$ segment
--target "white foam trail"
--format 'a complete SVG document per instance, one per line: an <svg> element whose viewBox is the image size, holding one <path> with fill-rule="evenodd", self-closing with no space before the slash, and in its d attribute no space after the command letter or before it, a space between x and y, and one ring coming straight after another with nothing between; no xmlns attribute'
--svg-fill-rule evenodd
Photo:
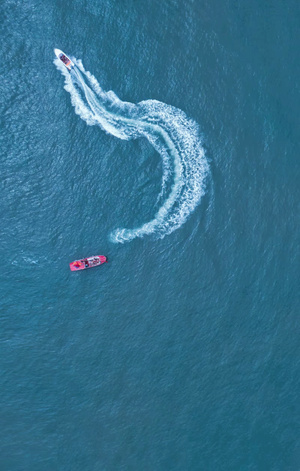
<svg viewBox="0 0 300 471"><path fill-rule="evenodd" d="M72 59L76 66L70 74L57 58L54 62L65 77L65 89L71 94L71 101L76 113L89 125L99 125L104 131L121 139L129 140L144 136L162 156L163 165L162 188L157 200L164 196L167 182L172 178L172 185L163 203L152 220L137 228L131 229L116 229L111 235L111 239L115 242L123 242L149 234L154 234L161 238L177 229L183 224L199 202L205 191L205 180L208 170L208 165L200 139L198 125L180 110L174 107L155 100L149 100L136 104L121 101L112 91L104 92L95 77L84 69L81 60Z"/></svg>

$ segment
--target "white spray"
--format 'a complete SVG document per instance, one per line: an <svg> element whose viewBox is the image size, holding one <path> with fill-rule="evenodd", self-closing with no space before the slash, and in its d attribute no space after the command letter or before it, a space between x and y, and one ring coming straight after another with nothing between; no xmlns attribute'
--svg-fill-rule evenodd
<svg viewBox="0 0 300 471"><path fill-rule="evenodd" d="M65 89L71 94L71 101L76 113L89 125L98 125L106 132L118 138L127 140L145 136L162 157L163 165L162 187L159 198L163 197L167 180L173 179L170 192L152 220L137 228L131 229L117 229L110 235L113 242L123 242L149 234L154 234L161 238L177 229L183 224L199 202L205 191L205 180L208 170L208 165L200 139L198 125L180 110L174 107L155 100L149 100L141 102L137 105L121 101L112 91L104 92L95 77L84 69L81 61L72 58L75 65L70 74L57 58L54 62L65 77ZM83 95L79 93L76 85L82 90Z"/></svg>

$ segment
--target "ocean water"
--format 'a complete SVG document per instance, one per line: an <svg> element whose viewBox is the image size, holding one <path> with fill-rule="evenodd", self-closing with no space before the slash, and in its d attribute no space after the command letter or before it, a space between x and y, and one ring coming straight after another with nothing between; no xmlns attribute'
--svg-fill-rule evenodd
<svg viewBox="0 0 300 471"><path fill-rule="evenodd" d="M3 0L0 4L1 22L1 136L1 294L0 471L109 471L118 470L141 471L296 471L300 470L299 187L299 84L300 2L188 0L70 0ZM74 274L67 265L75 259L95 254L107 255L108 265ZM54 57L55 46L70 55L76 66L70 74Z"/></svg>

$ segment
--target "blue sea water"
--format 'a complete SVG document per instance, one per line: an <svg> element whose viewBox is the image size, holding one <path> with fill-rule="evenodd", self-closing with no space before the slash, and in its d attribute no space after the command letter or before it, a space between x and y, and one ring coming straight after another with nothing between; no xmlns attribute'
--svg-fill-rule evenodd
<svg viewBox="0 0 300 471"><path fill-rule="evenodd" d="M22 0L4 0L0 3L1 23L1 235L1 420L0 471L108 471L112 470L295 471L300 467L299 216L299 39L300 3L296 2L189 0L118 0ZM92 254L106 254L110 263L96 269L72 274L68 262ZM76 66L71 75L54 59L55 46L71 56Z"/></svg>

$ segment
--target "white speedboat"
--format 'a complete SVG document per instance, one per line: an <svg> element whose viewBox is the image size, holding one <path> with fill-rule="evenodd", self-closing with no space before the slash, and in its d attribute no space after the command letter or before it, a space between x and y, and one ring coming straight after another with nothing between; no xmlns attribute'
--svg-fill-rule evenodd
<svg viewBox="0 0 300 471"><path fill-rule="evenodd" d="M74 64L68 56L62 51L58 49L54 49L54 52L57 58L62 61L62 62L69 71L74 67Z"/></svg>

